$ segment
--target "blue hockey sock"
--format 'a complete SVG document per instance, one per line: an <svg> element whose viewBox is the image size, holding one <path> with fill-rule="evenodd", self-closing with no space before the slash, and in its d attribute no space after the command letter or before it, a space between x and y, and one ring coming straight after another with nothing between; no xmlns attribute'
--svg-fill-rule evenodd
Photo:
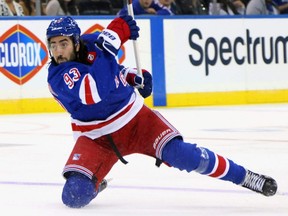
<svg viewBox="0 0 288 216"><path fill-rule="evenodd" d="M63 203L69 207L74 208L80 208L85 206L90 203L90 201L96 197L97 196L96 187L95 181L94 181L90 179L86 176L80 173L75 172L71 172L71 173L68 177L63 189L62 194L62 199Z"/></svg>
<svg viewBox="0 0 288 216"><path fill-rule="evenodd" d="M172 166L181 170L185 170L188 172L195 171L201 174L210 176L211 177L218 178L223 180L230 181L236 184L240 184L243 180L247 171L243 167L236 164L232 161L225 158L205 148L199 148L194 144L186 143L181 140L176 138L167 143L163 150L162 155L162 160Z"/></svg>
<svg viewBox="0 0 288 216"><path fill-rule="evenodd" d="M243 181L246 174L246 171L242 166L238 165L231 160L228 159L213 152L208 149L204 148L200 148L202 152L200 163L199 167L194 171L201 173L199 174L207 175L211 177L218 178L223 180L230 181L236 184L240 184ZM204 163L204 168L203 166Z"/></svg>

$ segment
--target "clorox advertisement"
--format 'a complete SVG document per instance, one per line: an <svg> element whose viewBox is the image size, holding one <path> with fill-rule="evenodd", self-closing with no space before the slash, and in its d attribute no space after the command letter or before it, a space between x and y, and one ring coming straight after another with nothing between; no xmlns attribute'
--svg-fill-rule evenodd
<svg viewBox="0 0 288 216"><path fill-rule="evenodd" d="M22 85L28 81L44 66L48 59L48 52L44 43L34 34L29 30L22 25L16 24L6 31L0 38L0 71L9 79L17 84Z"/></svg>

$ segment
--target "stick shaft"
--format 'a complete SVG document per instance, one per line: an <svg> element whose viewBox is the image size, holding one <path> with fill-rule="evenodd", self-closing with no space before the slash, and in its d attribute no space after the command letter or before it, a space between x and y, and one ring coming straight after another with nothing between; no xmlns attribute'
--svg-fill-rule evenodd
<svg viewBox="0 0 288 216"><path fill-rule="evenodd" d="M143 79L142 80L141 86L143 86L143 81L144 81L142 73L142 69L139 55L139 51L138 44L137 40L133 40L133 45L135 58L137 70L138 76L139 76ZM126 0L127 2L127 7L128 13L134 20L134 13L133 9L132 0Z"/></svg>

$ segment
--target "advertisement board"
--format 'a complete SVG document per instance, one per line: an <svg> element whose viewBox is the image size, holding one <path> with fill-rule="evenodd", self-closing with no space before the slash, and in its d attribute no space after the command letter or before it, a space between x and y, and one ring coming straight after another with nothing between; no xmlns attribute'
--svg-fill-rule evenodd
<svg viewBox="0 0 288 216"><path fill-rule="evenodd" d="M223 16L219 17L199 16L141 16L136 18L140 27L139 52L142 67L153 73L153 95L145 101L148 106L183 106L206 105L263 103L288 102L288 75L286 71L287 59L287 46L288 36L283 26L287 20L287 16L275 17L251 17ZM47 76L50 56L46 46L46 30L53 17L36 17L0 18L0 113L17 113L63 111L62 107L55 102L50 93L47 84ZM110 16L87 17L74 17L79 25L82 34L102 31L114 17ZM131 67L136 67L132 41L128 41L121 48L117 57L118 63Z"/></svg>

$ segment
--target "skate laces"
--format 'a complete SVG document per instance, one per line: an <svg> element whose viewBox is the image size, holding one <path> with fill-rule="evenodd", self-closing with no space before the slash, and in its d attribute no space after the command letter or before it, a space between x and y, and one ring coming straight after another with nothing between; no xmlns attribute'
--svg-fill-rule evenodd
<svg viewBox="0 0 288 216"><path fill-rule="evenodd" d="M244 182L242 184L243 186L251 189L255 191L263 192L263 187L266 180L265 177L258 174L252 172L248 170Z"/></svg>

